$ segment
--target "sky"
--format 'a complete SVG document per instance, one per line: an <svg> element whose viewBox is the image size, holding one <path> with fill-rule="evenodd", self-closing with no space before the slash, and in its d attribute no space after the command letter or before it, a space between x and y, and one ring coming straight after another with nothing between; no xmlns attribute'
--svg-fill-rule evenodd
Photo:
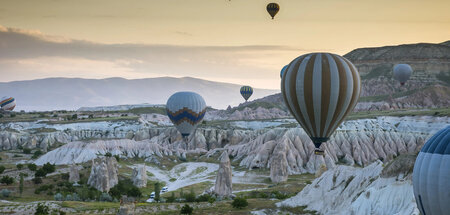
<svg viewBox="0 0 450 215"><path fill-rule="evenodd" d="M265 7L270 1L260 0L93 0L0 0L0 82L55 77L103 78L118 77L131 79L167 76L176 77L188 76L216 81L250 85L258 88L279 89L279 73L282 67L298 56L311 52L330 52L343 55L357 48L424 42L438 43L450 40L450 1L445 0L278 0L281 9L273 21L267 13Z"/></svg>

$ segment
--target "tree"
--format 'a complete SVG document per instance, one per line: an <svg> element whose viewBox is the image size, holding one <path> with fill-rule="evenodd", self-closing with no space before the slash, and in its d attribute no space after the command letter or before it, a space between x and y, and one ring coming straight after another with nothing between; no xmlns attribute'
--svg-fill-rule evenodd
<svg viewBox="0 0 450 215"><path fill-rule="evenodd" d="M31 180L35 183L33 184L38 184L42 183L42 178L38 177L36 177Z"/></svg>
<svg viewBox="0 0 450 215"><path fill-rule="evenodd" d="M23 168L23 164L17 164L16 166L18 170L21 170Z"/></svg>
<svg viewBox="0 0 450 215"><path fill-rule="evenodd" d="M185 195L186 202L195 202L196 198L196 197L195 193L193 189L191 189L190 193Z"/></svg>
<svg viewBox="0 0 450 215"><path fill-rule="evenodd" d="M27 164L28 169L32 171L36 171L37 169L37 165L33 163L28 163L30 164Z"/></svg>
<svg viewBox="0 0 450 215"><path fill-rule="evenodd" d="M6 168L5 167L0 165L0 174L2 174Z"/></svg>
<svg viewBox="0 0 450 215"><path fill-rule="evenodd" d="M19 192L21 196L23 192L24 180L23 174L20 174L20 178L19 191Z"/></svg>
<svg viewBox="0 0 450 215"><path fill-rule="evenodd" d="M47 206L43 204L39 203L36 209L36 213L35 211L34 215L49 215L49 210L48 206Z"/></svg>
<svg viewBox="0 0 450 215"><path fill-rule="evenodd" d="M23 148L23 153L26 154L31 154L31 149L27 148Z"/></svg>
<svg viewBox="0 0 450 215"><path fill-rule="evenodd" d="M175 192L173 192L172 191L171 196L167 197L166 201L167 203L171 203L175 202L176 198L175 196Z"/></svg>
<svg viewBox="0 0 450 215"><path fill-rule="evenodd" d="M47 173L46 172L43 168L39 168L35 173L35 177L45 177Z"/></svg>
<svg viewBox="0 0 450 215"><path fill-rule="evenodd" d="M0 180L0 182L5 184L9 185L13 183L14 183L14 178L13 178L9 176L3 176Z"/></svg>
<svg viewBox="0 0 450 215"><path fill-rule="evenodd" d="M73 114L71 118L73 120L77 120L78 118L77 114Z"/></svg>
<svg viewBox="0 0 450 215"><path fill-rule="evenodd" d="M182 214L186 214L190 215L192 214L194 209L187 204L185 204L181 209L180 213Z"/></svg>
<svg viewBox="0 0 450 215"><path fill-rule="evenodd" d="M48 162L45 164L44 164L42 168L47 174L55 172L56 168L55 164L51 164Z"/></svg>
<svg viewBox="0 0 450 215"><path fill-rule="evenodd" d="M160 183L158 182L157 181L154 185L155 198L153 199L157 202L161 201L160 200Z"/></svg>
<svg viewBox="0 0 450 215"><path fill-rule="evenodd" d="M231 204L232 204L232 207L235 208L241 209L248 206L248 203L246 199L241 197L236 197Z"/></svg>
<svg viewBox="0 0 450 215"><path fill-rule="evenodd" d="M2 196L6 198L10 196L9 195L11 194L11 191L7 189L2 189L1 192Z"/></svg>

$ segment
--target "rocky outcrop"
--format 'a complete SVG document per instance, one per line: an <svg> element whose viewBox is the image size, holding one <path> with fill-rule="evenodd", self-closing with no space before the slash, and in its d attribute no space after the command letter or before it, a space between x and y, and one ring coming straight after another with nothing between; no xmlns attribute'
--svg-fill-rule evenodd
<svg viewBox="0 0 450 215"><path fill-rule="evenodd" d="M272 182L276 183L283 182L287 181L289 173L287 167L288 169L288 165L285 153L287 149L286 145L284 144L278 144L274 151L275 151L272 156L270 166L270 178Z"/></svg>
<svg viewBox="0 0 450 215"><path fill-rule="evenodd" d="M114 157L103 157L92 160L92 167L90 175L88 181L88 185L92 186L98 190L103 192L107 192L118 183L118 171L117 162Z"/></svg>
<svg viewBox="0 0 450 215"><path fill-rule="evenodd" d="M133 215L135 214L135 210L136 200L132 197L122 196L120 200L120 207L118 212L117 215Z"/></svg>
<svg viewBox="0 0 450 215"><path fill-rule="evenodd" d="M133 170L131 178L133 182L134 185L139 188L146 187L147 185L147 176L145 164L141 165L137 165Z"/></svg>
<svg viewBox="0 0 450 215"><path fill-rule="evenodd" d="M302 191L292 198L285 200L277 204L278 207L290 207L307 206L305 210L311 210L316 211L320 214L372 214L376 215L391 214L407 215L414 214L418 215L419 213L415 203L411 180L398 181L394 178L381 178L380 175L383 169L383 162L377 161L364 168L360 168L345 166L339 166L332 170L326 171L321 177L317 178L310 184L305 187Z"/></svg>
<svg viewBox="0 0 450 215"><path fill-rule="evenodd" d="M80 176L78 168L76 165L70 165L69 176L69 182L76 183L80 181Z"/></svg>
<svg viewBox="0 0 450 215"><path fill-rule="evenodd" d="M217 196L226 197L230 197L232 194L232 174L231 163L227 152L225 150L221 155L220 159L220 163L218 171L214 188L214 192Z"/></svg>

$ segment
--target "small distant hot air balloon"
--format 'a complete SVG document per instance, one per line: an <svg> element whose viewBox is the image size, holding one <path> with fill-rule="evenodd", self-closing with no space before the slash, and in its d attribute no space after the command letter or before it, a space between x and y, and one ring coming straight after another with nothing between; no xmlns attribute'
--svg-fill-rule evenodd
<svg viewBox="0 0 450 215"><path fill-rule="evenodd" d="M413 183L413 189L417 205L422 215L440 215L449 214L450 210L450 126L447 127L439 131L428 140L424 145L418 155L415 162L412 179Z"/></svg>
<svg viewBox="0 0 450 215"><path fill-rule="evenodd" d="M252 87L248 86L242 86L240 89L240 93L245 100L246 101L250 98L253 93L253 91Z"/></svg>
<svg viewBox="0 0 450 215"><path fill-rule="evenodd" d="M399 81L401 85L404 85L405 83L410 77L412 73L412 69L410 65L406 64L398 64L394 66L393 71L394 78Z"/></svg>
<svg viewBox="0 0 450 215"><path fill-rule="evenodd" d="M0 101L0 106L2 110L7 111L11 111L15 108L16 104L15 99L12 97L2 97Z"/></svg>
<svg viewBox="0 0 450 215"><path fill-rule="evenodd" d="M321 144L327 141L331 135L355 106L360 95L361 83L359 74L355 66L348 60L338 55L329 53L309 53L301 56L293 60L289 65L282 78L281 85L282 94L287 107L311 139L316 148L315 154L324 154L320 148Z"/></svg>
<svg viewBox="0 0 450 215"><path fill-rule="evenodd" d="M199 94L192 92L177 92L170 97L167 102L166 107L167 114L170 119L177 129L182 135L185 139L195 130L197 126L202 120L206 112L206 104L204 99Z"/></svg>
<svg viewBox="0 0 450 215"><path fill-rule="evenodd" d="M280 78L282 78L285 71L288 66L289 65L285 65L280 72Z"/></svg>
<svg viewBox="0 0 450 215"><path fill-rule="evenodd" d="M278 12L280 8L280 6L276 3L269 3L266 8L268 13L269 13L272 18L273 20L275 16Z"/></svg>

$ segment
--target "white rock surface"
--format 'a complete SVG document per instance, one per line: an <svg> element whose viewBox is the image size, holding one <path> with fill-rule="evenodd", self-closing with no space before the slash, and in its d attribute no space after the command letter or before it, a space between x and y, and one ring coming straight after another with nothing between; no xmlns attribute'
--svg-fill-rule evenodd
<svg viewBox="0 0 450 215"><path fill-rule="evenodd" d="M118 167L116 159L113 157L102 157L92 161L92 167L90 175L87 183L98 190L103 192L107 192L118 183Z"/></svg>
<svg viewBox="0 0 450 215"><path fill-rule="evenodd" d="M75 182L75 183L80 181L80 176L78 168L78 166L74 165L70 165L69 178L69 182Z"/></svg>
<svg viewBox="0 0 450 215"><path fill-rule="evenodd" d="M394 178L381 178L380 175L383 169L383 163L379 161L363 168L344 166L337 166L335 169L327 171L320 177L315 179L312 184L308 185L299 193L295 196L276 204L278 207L283 206L293 207L300 206L307 206L306 210L313 210L323 214L375 214L373 215L394 214L402 215L417 214L419 212L416 206L411 181L409 180L398 181Z"/></svg>
<svg viewBox="0 0 450 215"><path fill-rule="evenodd" d="M288 172L288 165L285 153L287 149L287 148L286 144L278 144L273 155L271 159L270 168L270 178L272 182L276 183L283 182L287 181L289 173Z"/></svg>
<svg viewBox="0 0 450 215"><path fill-rule="evenodd" d="M141 165L137 165L133 170L131 178L132 178L133 183L135 186L140 188L148 186L147 185L147 174L145 164Z"/></svg>
<svg viewBox="0 0 450 215"><path fill-rule="evenodd" d="M225 150L220 157L220 163L218 171L214 188L214 193L219 196L226 197L227 197L231 196L232 192L232 172L231 163L227 152Z"/></svg>

